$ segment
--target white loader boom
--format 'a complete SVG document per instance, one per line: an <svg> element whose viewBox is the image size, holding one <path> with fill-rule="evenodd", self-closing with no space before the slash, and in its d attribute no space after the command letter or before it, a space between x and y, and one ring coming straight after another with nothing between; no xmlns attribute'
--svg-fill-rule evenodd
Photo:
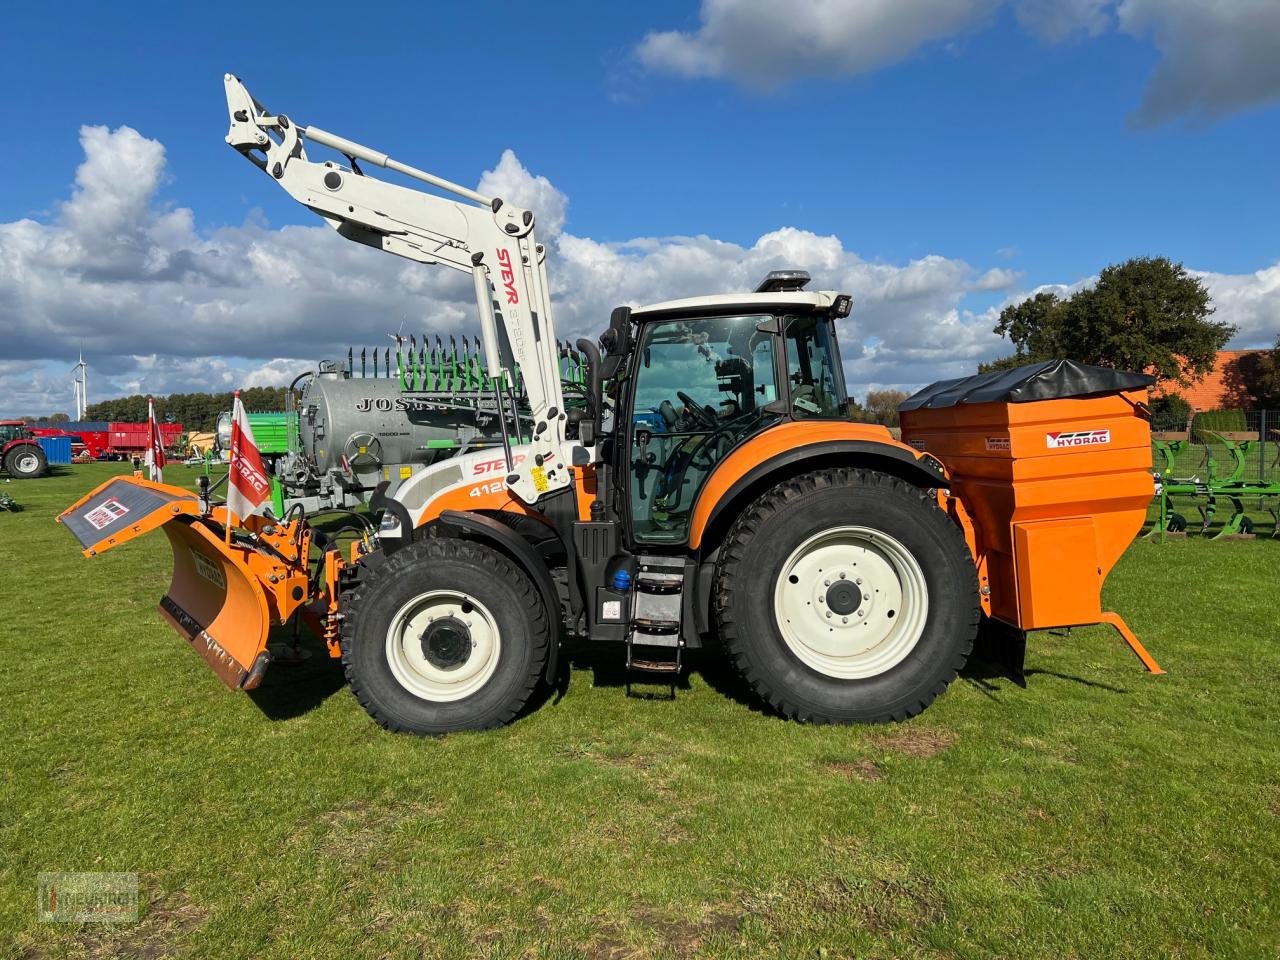
<svg viewBox="0 0 1280 960"><path fill-rule="evenodd" d="M471 273L474 282L487 369L494 382L508 382L517 367L523 377L534 425L531 452L514 464L508 460L507 487L530 506L542 495L570 485L569 465L588 451L565 438L566 417L545 264L546 248L534 240L534 214L392 159L385 154L314 127L304 128L265 109L233 74L223 77L231 123L226 141L271 176L294 198L323 218L342 236L424 264L440 264ZM459 199L451 199L366 176L358 161L379 166L421 181ZM304 148L305 141L331 148L346 157L350 166L310 160Z"/></svg>

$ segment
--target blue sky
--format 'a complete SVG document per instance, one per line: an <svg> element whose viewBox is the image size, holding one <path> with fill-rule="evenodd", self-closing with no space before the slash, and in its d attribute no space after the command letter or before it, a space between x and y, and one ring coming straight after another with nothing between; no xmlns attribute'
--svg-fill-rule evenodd
<svg viewBox="0 0 1280 960"><path fill-rule="evenodd" d="M397 329L469 330L468 285L453 277L419 277L385 254L343 249L308 213L226 147L221 73L236 72L266 105L466 184L487 175L517 200L531 196L554 252L552 270L562 333L598 330L614 305L742 287L765 268L794 257L824 284L853 290L856 310L843 336L852 392L958 375L1002 348L989 332L997 308L1044 285L1079 285L1108 263L1141 254L1165 254L1206 275L1222 315L1240 325L1243 347L1271 341L1280 327L1280 72L1273 49L1280 5L1269 0L1054 0L829 0L825 3L707 0L702 4L231 4L26 5L8 10L0 47L1 120L14 135L0 162L0 415L70 408L69 364L84 339L97 399L116 392L217 388L289 378L314 360Z"/></svg>

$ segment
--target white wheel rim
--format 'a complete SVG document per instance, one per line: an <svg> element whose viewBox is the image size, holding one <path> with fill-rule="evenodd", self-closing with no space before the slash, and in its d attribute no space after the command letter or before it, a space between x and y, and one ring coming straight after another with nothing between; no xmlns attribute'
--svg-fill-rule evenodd
<svg viewBox="0 0 1280 960"><path fill-rule="evenodd" d="M495 620L487 608L473 597L460 591L438 590L418 595L404 604L392 619L386 635L386 653L389 666L395 678L406 690L423 699L436 702L450 702L462 699L479 691L493 676L501 656L501 638ZM465 625L470 637L471 649L463 662L444 668L428 659L423 640L432 625L449 617Z"/></svg>
<svg viewBox="0 0 1280 960"><path fill-rule="evenodd" d="M20 472L34 472L38 467L39 462L37 457L31 454L22 454L17 459L17 467Z"/></svg>
<svg viewBox="0 0 1280 960"><path fill-rule="evenodd" d="M804 540L783 563L773 592L776 623L789 650L807 666L827 676L842 679L859 679L880 675L910 655L924 631L928 613L928 589L918 560L898 541L884 532L863 526L848 525L829 529Z"/></svg>

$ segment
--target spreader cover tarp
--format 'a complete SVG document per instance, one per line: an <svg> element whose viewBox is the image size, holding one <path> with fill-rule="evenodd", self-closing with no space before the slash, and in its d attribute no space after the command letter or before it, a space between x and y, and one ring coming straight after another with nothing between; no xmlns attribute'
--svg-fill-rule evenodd
<svg viewBox="0 0 1280 960"><path fill-rule="evenodd" d="M937 382L922 389L899 405L899 411L946 408L960 404L974 404L995 402L1014 403L1092 396L1148 387L1156 381L1152 376L1058 359L1027 365L1006 371L998 371Z"/></svg>

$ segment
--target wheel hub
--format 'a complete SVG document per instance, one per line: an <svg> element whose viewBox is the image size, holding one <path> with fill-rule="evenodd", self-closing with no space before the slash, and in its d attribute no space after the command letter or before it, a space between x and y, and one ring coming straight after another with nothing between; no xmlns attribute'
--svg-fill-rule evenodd
<svg viewBox="0 0 1280 960"><path fill-rule="evenodd" d="M416 697L435 702L453 702L475 694L488 683L497 668L501 653L501 638L495 618L485 606L469 594L453 590L436 590L421 594L406 601L392 618L387 630L385 650L388 664L397 682Z"/></svg>
<svg viewBox="0 0 1280 960"><path fill-rule="evenodd" d="M466 663L472 653L472 643L469 627L463 622L453 617L447 617L431 623L421 638L422 654L429 664L441 670L448 671L456 669Z"/></svg>
<svg viewBox="0 0 1280 960"><path fill-rule="evenodd" d="M862 603L862 591L856 584L846 580L838 580L830 586L825 595L825 604L834 614L844 616L855 612Z"/></svg>

